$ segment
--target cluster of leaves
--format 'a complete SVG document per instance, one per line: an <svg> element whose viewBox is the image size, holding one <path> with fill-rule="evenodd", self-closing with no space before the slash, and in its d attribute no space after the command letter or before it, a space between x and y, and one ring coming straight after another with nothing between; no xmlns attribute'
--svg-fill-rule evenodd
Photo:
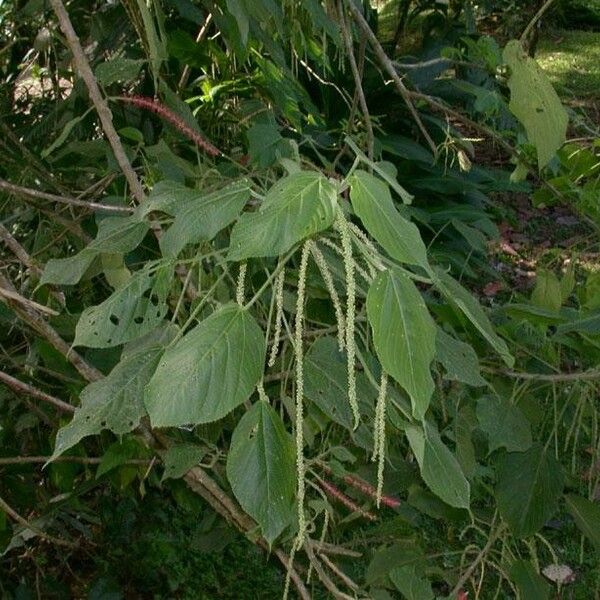
<svg viewBox="0 0 600 600"><path fill-rule="evenodd" d="M541 532L554 516L567 513L597 549L600 507L590 500L598 474L585 490L575 481L585 443L598 461L598 418L593 380L560 387L549 377L540 390L512 384L505 369L545 370L595 367L598 356L597 276L575 295L573 275L542 274L531 297L490 314L461 282L486 270L485 244L498 233L488 211L491 192L528 190L523 178L532 164L542 172L560 161L580 195L586 192L564 138L568 118L549 82L515 40L501 51L493 40L450 28L432 33L405 79L417 93L466 111L501 139L516 144L514 175L472 164L474 146L443 116L420 111L435 142L436 156L421 139L410 111L382 81L371 50L361 66L370 116L346 90L355 88L338 29L350 30L360 59L361 30L352 26L344 4L265 0L194 3L182 0L166 4L128 1L93 12L69 7L76 30L90 43L93 73L110 101L120 141L149 193L138 205L129 201L123 178L58 35L53 33L32 60L43 68L1 100L12 111L0 174L14 182L63 194L73 188L98 201L94 214L73 205L55 212L35 199L24 205L2 199L3 223L43 268L7 264L6 275L17 284L19 297L28 296L56 313L47 322L73 348L66 356L22 323L13 295L1 314L5 368L74 404L74 414L63 421L3 390L1 455L41 453L49 462L48 481L35 491L36 470L16 464L0 474L12 491L4 501L35 510L36 522L12 529L3 521L6 557L46 530L91 537L92 524L77 527L72 516L87 493L107 479L117 489L143 494L147 486L170 492L180 504L190 503L187 474L201 464L257 524L248 534L303 561L302 547L323 584L329 585L311 548L328 543L359 545L371 535L366 561L354 561L349 589L375 597L430 598L462 594L476 570L488 589L529 598L549 598L550 588L539 573L539 556L552 546ZM76 354L100 373L86 382L69 361ZM23 69L18 44L1 60L12 75ZM26 27L18 18L33 8L27 3L6 26L13 36ZM98 458L97 482L81 463ZM569 449L573 453L569 475L560 462Z"/></svg>

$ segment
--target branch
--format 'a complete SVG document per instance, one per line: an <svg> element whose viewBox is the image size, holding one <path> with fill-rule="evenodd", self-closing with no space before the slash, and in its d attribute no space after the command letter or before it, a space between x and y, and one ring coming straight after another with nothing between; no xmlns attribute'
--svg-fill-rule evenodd
<svg viewBox="0 0 600 600"><path fill-rule="evenodd" d="M355 88L364 118L367 131L367 154L370 160L373 161L374 145L374 134L369 111L361 81L361 77L354 53L352 37L346 22L346 17L343 9L342 0L338 0L338 7L339 19L342 33L355 84Z"/></svg>
<svg viewBox="0 0 600 600"><path fill-rule="evenodd" d="M94 202L90 202L66 196L61 196L40 191L16 185L0 178L0 189L16 195L21 196L44 200L91 209L101 210L110 212L129 213L133 212L133 208L118 206L112 206Z"/></svg>
<svg viewBox="0 0 600 600"><path fill-rule="evenodd" d="M23 382L0 370L0 381L18 393L25 394L31 397L45 402L51 404L63 412L74 413L75 407L30 385Z"/></svg>
<svg viewBox="0 0 600 600"><path fill-rule="evenodd" d="M43 337L70 362L85 379L91 382L102 378L103 374L94 367L89 365L77 352L73 350L47 322L43 318L35 309L28 305L24 305L7 298L3 297L4 300L22 320L39 333ZM16 293L16 290L10 281L0 272L0 286L8 290Z"/></svg>
<svg viewBox="0 0 600 600"><path fill-rule="evenodd" d="M42 274L42 270L26 251L25 249L7 229L0 222L0 238L5 244L15 255L19 261L39 279ZM52 288L51 293L61 306L65 307L65 299L64 294L60 291Z"/></svg>
<svg viewBox="0 0 600 600"><path fill-rule="evenodd" d="M547 0L541 7L530 21L520 37L520 42L523 43L527 38L531 31L549 8L551 7L555 0Z"/></svg>
<svg viewBox="0 0 600 600"><path fill-rule="evenodd" d="M9 505L6 502L1 496L0 498L0 508L10 517L15 521L27 529L33 532L42 538L57 545L72 548L77 548L77 544L69 541L54 537L46 533L22 517Z"/></svg>
<svg viewBox="0 0 600 600"><path fill-rule="evenodd" d="M361 12L355 5L352 0L346 0L346 4L354 20L359 28L364 33L371 45L383 69L388 72L398 91L406 104L408 109L427 142L432 150L434 156L437 156L437 146L429 134L412 102L410 94L403 82L392 62L381 45L379 41Z"/></svg>
<svg viewBox="0 0 600 600"><path fill-rule="evenodd" d="M24 306L30 307L51 316L56 316L61 314L52 309L22 296L15 291L8 289L6 289L0 286L0 297L13 301Z"/></svg>
<svg viewBox="0 0 600 600"><path fill-rule="evenodd" d="M94 465L101 464L105 459L102 457L89 457L67 456L61 456L54 458L50 456L17 456L15 457L4 457L0 458L0 465L29 464L45 464L50 461L54 462L74 463L88 465ZM131 465L139 465L144 466L152 463L156 459L131 459L118 464Z"/></svg>
<svg viewBox="0 0 600 600"><path fill-rule="evenodd" d="M105 134L110 144L116 159L128 183L132 193L137 202L141 203L145 196L141 183L131 165L112 122L112 114L107 103L101 93L97 82L83 51L81 45L62 0L49 0L58 19L61 28L66 38L67 44L73 55L75 65L88 90L90 98L98 114Z"/></svg>

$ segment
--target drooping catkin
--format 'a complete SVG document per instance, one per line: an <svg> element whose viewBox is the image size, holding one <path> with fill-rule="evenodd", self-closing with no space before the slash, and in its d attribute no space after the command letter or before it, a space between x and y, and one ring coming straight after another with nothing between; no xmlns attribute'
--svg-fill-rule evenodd
<svg viewBox="0 0 600 600"><path fill-rule="evenodd" d="M356 389L355 357L356 353L356 349L354 336L355 332L355 315L356 287L353 256L352 251L352 245L348 223L345 218L340 208L338 208L335 224L336 228L340 234L346 278L346 341L348 384L348 398L354 419L354 428L358 428L360 417Z"/></svg>
<svg viewBox="0 0 600 600"><path fill-rule="evenodd" d="M376 403L374 427L374 448L372 460L378 460L376 502L378 509L381 502L383 487L385 456L385 436L387 381L387 374L382 370L378 396Z"/></svg>
<svg viewBox="0 0 600 600"><path fill-rule="evenodd" d="M236 301L238 305L243 306L244 302L244 295L245 283L247 268L247 262L240 263L236 289Z"/></svg>
<svg viewBox="0 0 600 600"><path fill-rule="evenodd" d="M285 268L282 268L276 279L274 288L276 309L275 320L275 325L271 349L267 365L273 367L275 363L279 349L282 328L283 316L283 297L285 277Z"/></svg>
<svg viewBox="0 0 600 600"><path fill-rule="evenodd" d="M308 240L303 244L298 274L296 313L294 336L294 346L296 371L295 434L297 481L298 525L298 532L297 539L299 546L303 543L306 531L306 523L304 511L305 487L305 476L303 423L304 369L303 336L305 295L307 267L312 242Z"/></svg>
<svg viewBox="0 0 600 600"><path fill-rule="evenodd" d="M345 347L345 325L342 307L337 291L334 284L331 272L323 255L317 245L313 244L311 248L311 253L322 275L324 282L333 304L335 313L338 332L337 331L338 345L341 352Z"/></svg>
<svg viewBox="0 0 600 600"><path fill-rule="evenodd" d="M354 234L367 248L373 257L377 257L380 255L372 242L364 232L357 226L353 223L349 222L349 226L351 230ZM369 270L369 274L373 279L377 274L376 270L371 262L372 261L367 260L367 267ZM377 264L381 271L385 266ZM377 261L378 263L381 261Z"/></svg>

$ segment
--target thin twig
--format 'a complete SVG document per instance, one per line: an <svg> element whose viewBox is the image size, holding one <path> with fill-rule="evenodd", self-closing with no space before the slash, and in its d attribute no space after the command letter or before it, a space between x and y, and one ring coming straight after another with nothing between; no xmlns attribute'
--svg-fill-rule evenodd
<svg viewBox="0 0 600 600"><path fill-rule="evenodd" d="M413 103L409 92L389 57L361 12L352 0L345 0L346 5L358 27L364 33L372 47L382 67L387 71L404 101L408 109L435 156L437 156L437 147L423 123Z"/></svg>
<svg viewBox="0 0 600 600"><path fill-rule="evenodd" d="M0 286L0 296L13 301L32 308L39 311L52 316L58 316L60 313L50 308L40 304L34 301L24 297L14 291L5 289Z"/></svg>
<svg viewBox="0 0 600 600"><path fill-rule="evenodd" d="M503 526L501 523L494 532L491 532L485 545L478 554L474 560L469 566L465 572L459 579L452 591L448 596L450 598L454 598L463 587L466 581L468 581L471 576L479 564L485 557L491 549L493 545L497 540L503 530Z"/></svg>
<svg viewBox="0 0 600 600"><path fill-rule="evenodd" d="M313 551L311 544L304 542L304 548L307 555L320 580L323 584L331 593L335 599L344 600L355 600L353 596L350 596L340 591L325 571Z"/></svg>
<svg viewBox="0 0 600 600"><path fill-rule="evenodd" d="M86 380L91 381L95 381L102 378L103 374L98 370L90 365L75 351L60 336L43 318L35 309L30 306L21 304L7 298L3 297L4 301L9 305L20 318L43 337L71 363ZM0 272L0 286L12 292L16 292L16 290L10 281Z"/></svg>
<svg viewBox="0 0 600 600"><path fill-rule="evenodd" d="M77 544L69 541L54 537L46 533L22 517L0 496L0 508L10 517L15 521L27 529L38 535L40 537L54 544L71 548L77 548Z"/></svg>
<svg viewBox="0 0 600 600"><path fill-rule="evenodd" d="M31 397L51 404L63 412L73 413L75 411L75 407L59 399L44 392L29 384L23 382L0 370L0 381L15 391L15 392L25 394Z"/></svg>
<svg viewBox="0 0 600 600"><path fill-rule="evenodd" d="M95 465L100 464L106 459L100 457L59 456L54 458L50 456L18 456L14 457L0 457L0 465L29 464L45 464L50 461L55 462L72 463L88 465ZM154 459L129 459L124 462L118 463L125 465L137 465L144 466L150 464Z"/></svg>
<svg viewBox="0 0 600 600"><path fill-rule="evenodd" d="M529 35L531 31L549 8L553 4L555 0L547 0L541 7L530 21L520 37L520 41L522 45Z"/></svg>
<svg viewBox="0 0 600 600"><path fill-rule="evenodd" d="M65 196L61 196L40 191L16 185L0 178L0 189L12 194L54 202L91 209L107 211L108 212L130 213L134 210L129 207L107 205L99 203L87 201Z"/></svg>
<svg viewBox="0 0 600 600"><path fill-rule="evenodd" d="M530 373L505 370L490 369L482 368L485 372L503 375L517 379L557 383L562 382L585 381L600 379L600 369L591 369L586 371L569 373L544 374L540 373Z"/></svg>
<svg viewBox="0 0 600 600"><path fill-rule="evenodd" d="M351 33L347 25L345 12L343 6L342 0L338 0L338 9L340 26L352 72L355 84L355 88L364 118L367 131L367 154L370 160L373 161L374 151L374 132L366 99L362 85L361 77L354 53L353 41Z"/></svg>
<svg viewBox="0 0 600 600"><path fill-rule="evenodd" d="M61 28L65 36L68 46L72 53L75 65L88 90L90 98L97 111L104 132L112 149L116 159L129 185L131 192L138 203L143 202L145 195L140 181L132 167L121 143L112 121L112 114L105 99L101 94L100 89L86 57L62 0L49 0L58 19Z"/></svg>
<svg viewBox="0 0 600 600"><path fill-rule="evenodd" d="M328 568L348 587L355 592L359 590L359 586L345 573L334 563L328 557L325 553L320 553L319 557Z"/></svg>

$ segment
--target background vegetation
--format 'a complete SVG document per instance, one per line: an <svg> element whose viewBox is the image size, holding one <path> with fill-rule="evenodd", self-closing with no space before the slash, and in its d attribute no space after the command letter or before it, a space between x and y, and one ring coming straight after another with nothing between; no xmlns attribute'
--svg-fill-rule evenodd
<svg viewBox="0 0 600 600"><path fill-rule="evenodd" d="M576 0L390 1L247 0L6 1L0 1L0 590L1 598L357 598L427 600L435 598L600 598L600 405L600 282L598 238L600 186L600 3Z"/></svg>

